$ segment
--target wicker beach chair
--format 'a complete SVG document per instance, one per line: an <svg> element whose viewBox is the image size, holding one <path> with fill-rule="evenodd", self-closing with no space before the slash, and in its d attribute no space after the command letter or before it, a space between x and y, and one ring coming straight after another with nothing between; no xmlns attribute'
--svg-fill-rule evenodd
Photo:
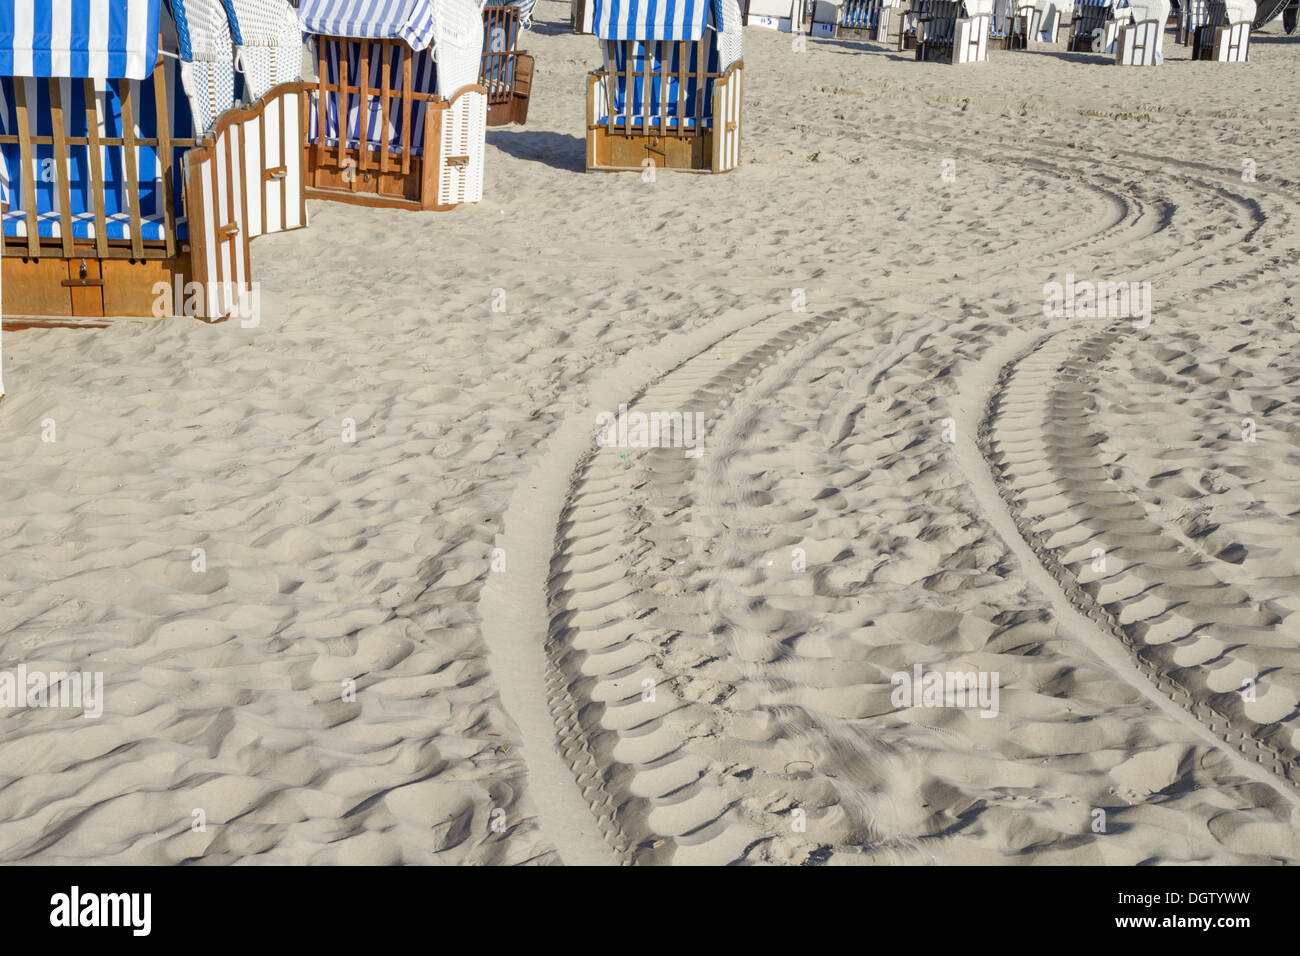
<svg viewBox="0 0 1300 956"><path fill-rule="evenodd" d="M1115 52L1115 63L1119 65L1154 66L1163 62L1162 43L1170 9L1169 0L1131 0L1128 6L1116 10L1116 22L1119 28Z"/></svg>
<svg viewBox="0 0 1300 956"><path fill-rule="evenodd" d="M1251 28L1255 13L1255 3L1251 0L1207 0L1205 22L1195 30L1192 47L1193 59L1221 62L1246 62L1248 58Z"/></svg>
<svg viewBox="0 0 1300 956"><path fill-rule="evenodd" d="M308 195L317 198L395 208L445 210L481 200L488 93L479 83L484 39L483 18L476 0L393 0L378 4L370 0L300 0L299 17L314 54L316 74L311 83L307 160Z"/></svg>
<svg viewBox="0 0 1300 956"><path fill-rule="evenodd" d="M841 0L837 2L821 1L809 4L809 11L804 28L809 35L875 42L884 42L890 29L892 0Z"/></svg>
<svg viewBox="0 0 1300 956"><path fill-rule="evenodd" d="M1067 41L1067 51L1078 52L1113 53L1118 31L1118 25L1115 20L1114 0L1076 0Z"/></svg>
<svg viewBox="0 0 1300 956"><path fill-rule="evenodd" d="M993 0L932 0L925 5L917 23L916 59L920 61L934 61L958 64L986 61L989 36L993 14Z"/></svg>
<svg viewBox="0 0 1300 956"><path fill-rule="evenodd" d="M29 0L0 0L0 155L3 159L2 268L8 311L46 317L187 314L216 319L235 313L252 285L248 243L257 236L306 225L305 197L293 173L302 150L299 91L289 90L249 111L234 107L233 43L224 5L211 0L121 0L119 13L104 20L102 0L63 0L66 18L37 27ZM159 297L158 283L178 293Z"/></svg>
<svg viewBox="0 0 1300 956"><path fill-rule="evenodd" d="M1032 25L1032 13L1027 21L1022 10L1024 6L1023 0L994 0L989 33L989 43L996 49L1016 50L1027 48L1026 30Z"/></svg>
<svg viewBox="0 0 1300 956"><path fill-rule="evenodd" d="M675 7L616 0L596 0L595 31L602 45L606 65L588 76L587 170L641 170L648 166L715 172L731 171L739 162L743 64L741 57L741 13L737 0L680 0Z"/></svg>

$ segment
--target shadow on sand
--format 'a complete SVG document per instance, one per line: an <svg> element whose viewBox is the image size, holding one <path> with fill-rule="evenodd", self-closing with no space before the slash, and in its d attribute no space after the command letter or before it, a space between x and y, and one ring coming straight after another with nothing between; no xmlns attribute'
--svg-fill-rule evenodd
<svg viewBox="0 0 1300 956"><path fill-rule="evenodd" d="M504 127L487 130L487 143L518 159L542 163L560 170L575 172L585 172L585 139L570 134L546 131Z"/></svg>

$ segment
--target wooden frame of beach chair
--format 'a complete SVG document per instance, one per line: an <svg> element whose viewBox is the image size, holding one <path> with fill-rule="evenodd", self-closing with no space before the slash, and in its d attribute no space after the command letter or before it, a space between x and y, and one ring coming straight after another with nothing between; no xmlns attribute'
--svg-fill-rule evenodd
<svg viewBox="0 0 1300 956"><path fill-rule="evenodd" d="M1195 60L1206 60L1218 62L1248 62L1252 23L1249 19L1230 22L1230 15L1224 0L1207 0L1205 22L1194 31L1191 57Z"/></svg>
<svg viewBox="0 0 1300 956"><path fill-rule="evenodd" d="M743 61L738 60L721 73L710 72L702 65L708 56L703 41L659 41L656 62L665 68L634 71L632 46L636 41L626 41L629 49L624 80L628 84L638 79L667 89L673 82L680 92L692 81L702 86L708 80L714 81L712 97L712 126L703 126L703 98L696 96L696 125L683 128L667 124L667 98L661 98L659 124L649 133L643 131L655 118L645 111L637 118L625 112L621 124L613 108L611 76L604 68L588 74L587 171L641 171L649 164L660 168L719 173L736 168L739 155ZM674 73L666 68L669 43L678 45L680 68Z"/></svg>
<svg viewBox="0 0 1300 956"><path fill-rule="evenodd" d="M486 93L488 102L486 124L491 127L526 123L531 92L534 64L533 56L517 49L522 26L519 6L488 6L483 8L484 42L479 80Z"/></svg>
<svg viewBox="0 0 1300 956"><path fill-rule="evenodd" d="M4 234L0 249L0 279L5 287L10 329L47 324L103 324L102 317L187 315L216 321L240 313L252 288L249 242L259 235L299 228L307 223L301 168L300 83L277 86L250 108L225 108L205 134L181 136L177 133L174 89L182 100L178 58L160 56L145 79L29 76L7 78L14 101L16 128L0 134L0 146L16 147L19 169L48 168L53 178L54 208L40 211L33 177L21 176L20 201L6 203L6 212L21 211L17 235ZM145 212L136 165L149 155L161 185L162 214ZM73 155L83 155L92 208L79 214L72 205ZM109 213L105 199L110 188L116 200L125 193L125 213ZM136 131L147 118L158 130L150 137ZM74 85L83 109L73 110L67 96ZM122 170L126 179L110 183L109 170ZM50 135L32 133L48 126Z"/></svg>

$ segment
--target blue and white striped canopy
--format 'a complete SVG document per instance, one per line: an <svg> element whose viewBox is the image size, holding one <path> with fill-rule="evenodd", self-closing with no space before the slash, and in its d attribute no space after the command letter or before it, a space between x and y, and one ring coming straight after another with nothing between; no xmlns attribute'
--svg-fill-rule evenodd
<svg viewBox="0 0 1300 956"><path fill-rule="evenodd" d="M594 32L599 39L693 41L703 38L706 27L712 26L720 32L723 28L721 5L717 0L594 0Z"/></svg>
<svg viewBox="0 0 1300 956"><path fill-rule="evenodd" d="M143 79L153 70L158 53L160 0L0 0L0 76Z"/></svg>
<svg viewBox="0 0 1300 956"><path fill-rule="evenodd" d="M433 0L300 0L299 15L305 32L321 36L374 39L401 39L417 51L429 47L434 37Z"/></svg>

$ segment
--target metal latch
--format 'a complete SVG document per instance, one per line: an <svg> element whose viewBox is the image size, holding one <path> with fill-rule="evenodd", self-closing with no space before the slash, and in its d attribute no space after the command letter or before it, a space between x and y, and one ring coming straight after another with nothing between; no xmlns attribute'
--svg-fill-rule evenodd
<svg viewBox="0 0 1300 956"><path fill-rule="evenodd" d="M105 282L101 279L93 279L87 278L88 274L88 268L86 260L82 259L80 262L78 272L79 278L75 279L65 279L60 283L64 287L102 287Z"/></svg>

